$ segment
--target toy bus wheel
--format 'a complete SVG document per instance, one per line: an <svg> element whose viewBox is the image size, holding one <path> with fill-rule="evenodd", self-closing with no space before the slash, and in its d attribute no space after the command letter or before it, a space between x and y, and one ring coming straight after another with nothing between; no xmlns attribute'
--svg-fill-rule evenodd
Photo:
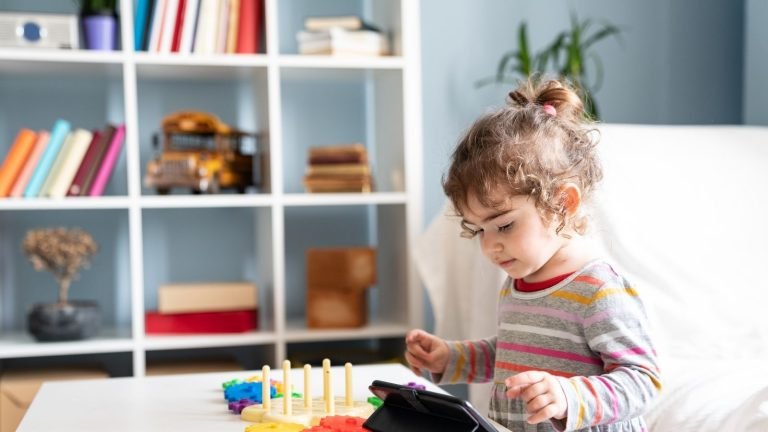
<svg viewBox="0 0 768 432"><path fill-rule="evenodd" d="M158 187L157 189L157 193L160 195L168 195L170 191L170 188L162 188Z"/></svg>

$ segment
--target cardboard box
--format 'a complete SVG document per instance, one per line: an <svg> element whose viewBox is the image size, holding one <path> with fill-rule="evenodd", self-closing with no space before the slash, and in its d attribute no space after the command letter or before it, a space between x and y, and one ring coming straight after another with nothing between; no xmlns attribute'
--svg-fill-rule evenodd
<svg viewBox="0 0 768 432"><path fill-rule="evenodd" d="M33 399L43 382L52 381L109 378L108 373L95 368L58 368L47 370L18 370L4 371L0 377L0 432L11 432L16 430Z"/></svg>
<svg viewBox="0 0 768 432"><path fill-rule="evenodd" d="M232 311L256 309L258 305L258 297L257 288L253 283L245 282L214 282L210 283L189 283L167 284L160 286L158 290L158 313L179 313Z"/></svg>
<svg viewBox="0 0 768 432"><path fill-rule="evenodd" d="M348 328L364 326L367 322L367 292L353 289L342 290L319 288L310 288L307 292L307 308L306 315L308 328Z"/></svg>
<svg viewBox="0 0 768 432"><path fill-rule="evenodd" d="M307 327L312 328L348 328L361 327L367 323L368 306L366 289L376 283L376 249L366 247L355 247L353 248L309 248L306 253L307 276L306 309Z"/></svg>
<svg viewBox="0 0 768 432"><path fill-rule="evenodd" d="M363 290L376 283L376 249L367 247L352 247L350 248L309 248L306 252L307 286L313 288L346 289Z"/></svg>

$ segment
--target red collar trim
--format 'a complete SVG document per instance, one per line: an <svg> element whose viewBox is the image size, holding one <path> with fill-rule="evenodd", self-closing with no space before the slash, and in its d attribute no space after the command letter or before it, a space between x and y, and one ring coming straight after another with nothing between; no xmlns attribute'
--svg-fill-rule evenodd
<svg viewBox="0 0 768 432"><path fill-rule="evenodd" d="M573 272L561 275L543 281L535 282L527 282L522 279L514 279L514 286L517 291L524 292L534 292L543 290L551 287L561 282L573 274Z"/></svg>

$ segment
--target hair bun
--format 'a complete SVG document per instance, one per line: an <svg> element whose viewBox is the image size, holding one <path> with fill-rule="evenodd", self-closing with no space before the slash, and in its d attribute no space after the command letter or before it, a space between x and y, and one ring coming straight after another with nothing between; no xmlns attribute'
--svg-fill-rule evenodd
<svg viewBox="0 0 768 432"><path fill-rule="evenodd" d="M530 99L522 92L519 90L514 90L508 93L508 103L511 105L517 105L522 107L530 103Z"/></svg>

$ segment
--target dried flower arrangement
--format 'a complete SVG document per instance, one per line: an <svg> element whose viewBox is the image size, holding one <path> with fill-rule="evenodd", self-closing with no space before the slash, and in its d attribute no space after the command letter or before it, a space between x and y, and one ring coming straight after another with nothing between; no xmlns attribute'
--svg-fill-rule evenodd
<svg viewBox="0 0 768 432"><path fill-rule="evenodd" d="M52 273L59 285L59 296L58 305L63 306L68 305L68 293L71 282L78 277L79 269L89 266L89 258L97 252L98 246L90 234L83 230L75 228L59 228L34 229L27 232L22 244L25 254L37 271L46 270Z"/></svg>

